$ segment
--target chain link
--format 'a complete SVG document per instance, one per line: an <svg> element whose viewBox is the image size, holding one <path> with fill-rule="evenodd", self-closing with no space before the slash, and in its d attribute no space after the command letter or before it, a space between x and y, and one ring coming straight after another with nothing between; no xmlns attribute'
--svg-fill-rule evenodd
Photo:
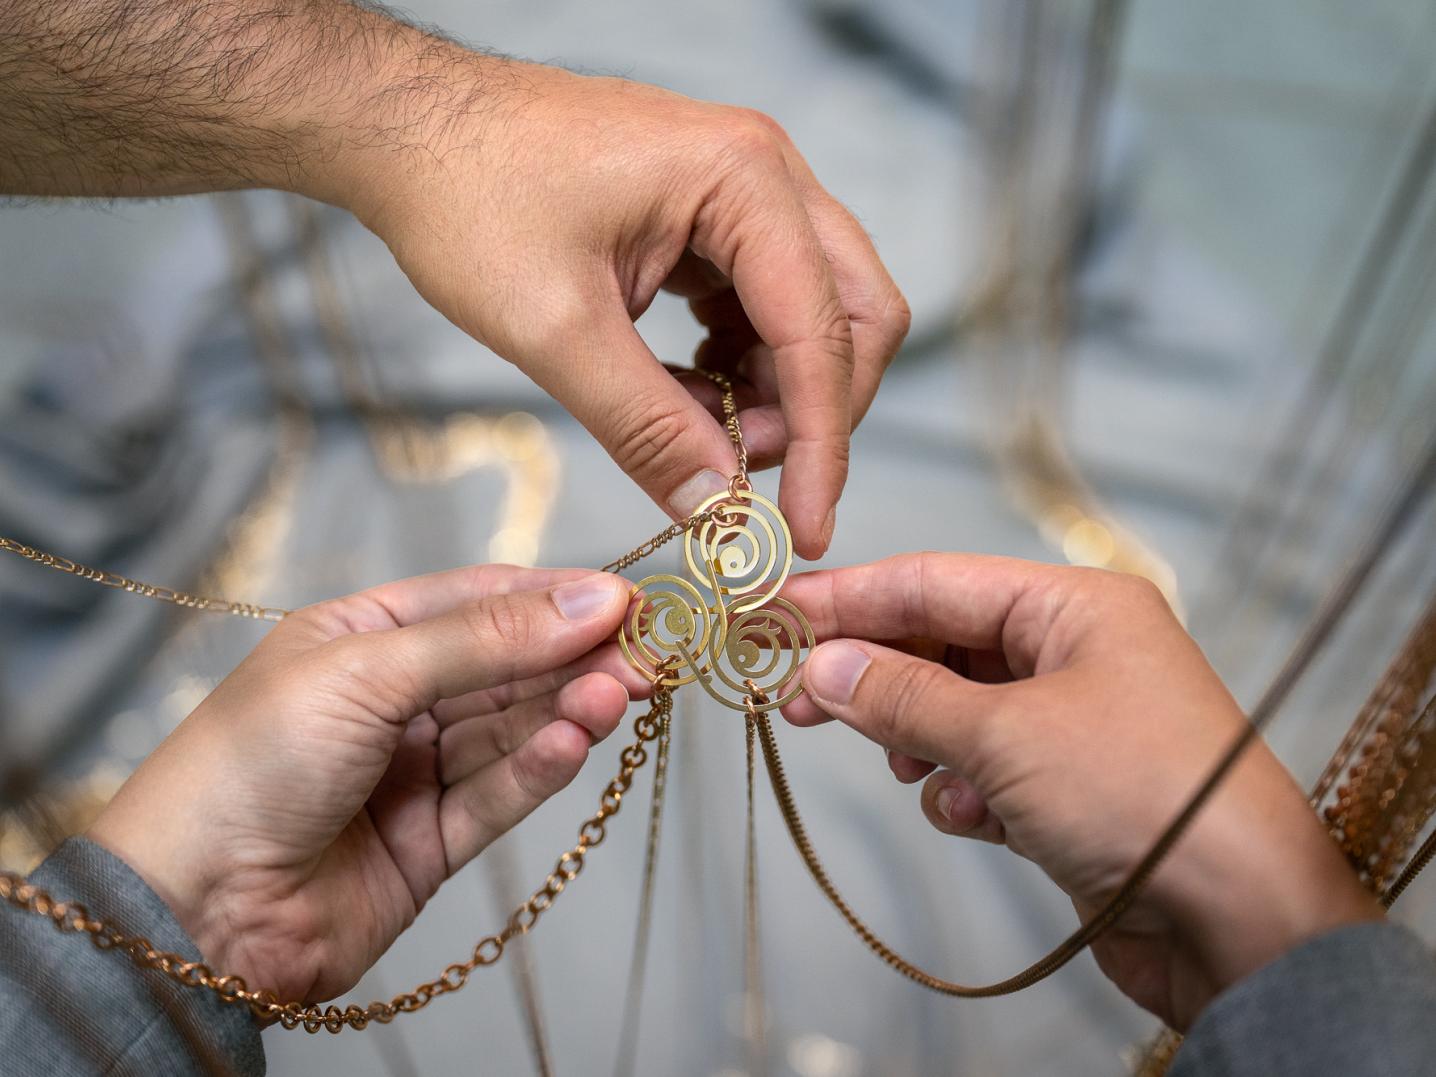
<svg viewBox="0 0 1436 1077"><path fill-rule="evenodd" d="M711 380L722 391L722 405L725 429L734 447L737 458L738 469L733 481L736 486L746 489L750 488L748 455L739 420L735 394L730 379L724 374L714 371L701 369L696 372Z"/></svg>
<svg viewBox="0 0 1436 1077"><path fill-rule="evenodd" d="M4 536L0 536L0 549L17 554L35 563L106 586L194 610L219 613L272 622L281 621L290 611L283 609L196 595L166 587L151 585L105 570L88 567L72 560L39 550Z"/></svg>
<svg viewBox="0 0 1436 1077"><path fill-rule="evenodd" d="M639 908L630 958L630 964L614 1074L618 1077L632 1074L636 1056L647 960L652 934L654 897L669 765L672 721L670 715L664 715L661 720L657 742L645 855L640 886Z"/></svg>

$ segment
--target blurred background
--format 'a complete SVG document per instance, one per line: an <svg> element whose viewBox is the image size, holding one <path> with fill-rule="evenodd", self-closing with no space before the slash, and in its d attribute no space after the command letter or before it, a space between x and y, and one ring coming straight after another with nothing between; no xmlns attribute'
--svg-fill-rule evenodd
<svg viewBox="0 0 1436 1077"><path fill-rule="evenodd" d="M414 16L496 49L765 110L782 122L828 188L864 221L914 311L914 331L855 441L853 470L828 565L923 548L994 552L1137 571L1158 582L1245 705L1254 702L1384 508L1407 483L1436 426L1436 9L1421 1L986 0L736 0L720 5L632 0L412 0ZM547 397L419 301L376 239L339 211L261 192L150 203L9 205L0 217L0 535L145 580L288 608L413 573L490 559L597 567L662 527L661 515ZM1157 1025L1119 996L1086 955L1040 986L1007 999L956 1003L900 980L859 945L812 887L765 796L758 815L767 1066L754 1066L742 1019L742 723L692 694L679 702L638 1073L1113 1075L1130 1069ZM23 869L92 816L121 780L259 639L263 625L174 610L4 556L0 572L0 865ZM358 1035L265 1034L272 1074L606 1073L617 1043L643 854L643 819L624 818L574 890L516 956L420 1013ZM949 978L986 983L1026 966L1076 926L1071 907L1037 871L1001 850L943 839L920 821L915 791L892 782L879 750L839 729L779 730L796 793L830 871L875 928L901 951ZM1427 496L1269 731L1273 744L1304 785L1316 779L1436 589L1436 498ZM450 883L356 991L359 1002L409 989L461 955L540 879L616 765L617 737L568 790ZM659 298L640 326L658 356L683 361L700 336L680 302ZM1436 932L1436 883L1424 876L1401 902L1400 916ZM1408 684L1411 714L1430 699L1429 671Z"/></svg>

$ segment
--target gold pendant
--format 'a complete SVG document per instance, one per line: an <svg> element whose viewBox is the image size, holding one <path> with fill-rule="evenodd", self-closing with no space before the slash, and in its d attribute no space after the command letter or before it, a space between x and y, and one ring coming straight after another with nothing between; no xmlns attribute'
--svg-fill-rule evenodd
<svg viewBox="0 0 1436 1077"><path fill-rule="evenodd" d="M663 573L644 578L632 588L630 610L618 638L628 662L650 679L659 677L659 667L676 656L682 664L665 682L672 688L696 681L722 705L741 711L767 711L786 704L801 693L801 684L794 679L803 657L815 644L810 624L798 608L778 595L792 568L792 538L786 520L774 502L735 482L730 490L707 499L694 516L704 522L683 533L683 556L689 578Z"/></svg>

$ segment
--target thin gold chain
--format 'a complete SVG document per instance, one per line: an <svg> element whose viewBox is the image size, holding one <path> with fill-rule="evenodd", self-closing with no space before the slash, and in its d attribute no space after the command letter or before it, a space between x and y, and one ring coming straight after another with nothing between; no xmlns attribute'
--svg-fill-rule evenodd
<svg viewBox="0 0 1436 1077"><path fill-rule="evenodd" d="M0 536L0 549L17 554L33 562L110 587L195 610L222 613L277 623L291 612L287 609L195 595L171 588L147 584L107 570L91 568L59 555L44 552L13 539ZM725 507L720 504L670 525L631 551L602 567L605 572L620 572L650 555L675 538L723 514ZM722 392L725 428L734 446L738 469L731 483L735 489L750 489L747 451L738 420L735 398L730 380L723 374L710 371L698 371L718 385Z"/></svg>
<svg viewBox="0 0 1436 1077"><path fill-rule="evenodd" d="M737 461L737 470L730 484L730 490L736 495L737 491L751 489L747 449L738 419L735 393L730 378L718 372L699 369L695 371L711 380L721 390L725 429L733 445ZM670 525L628 553L603 567L604 572L620 572L650 555L670 541L686 532L699 530L707 521L723 516L727 506L720 503Z"/></svg>
<svg viewBox="0 0 1436 1077"><path fill-rule="evenodd" d="M713 382L721 390L725 429L735 449L738 467L735 484L745 487L749 485L749 466L748 455L739 420L735 394L730 379L725 375L715 371L699 370L698 372Z"/></svg>
<svg viewBox="0 0 1436 1077"><path fill-rule="evenodd" d="M759 1077L768 1072L768 1060L758 897L756 816L755 807L755 735L759 714L755 705L763 696L750 681L750 695L745 723L746 773L746 808L744 886L745 903L744 920L744 1035L748 1058L748 1072Z"/></svg>
<svg viewBox="0 0 1436 1077"><path fill-rule="evenodd" d="M38 564L106 586L194 610L219 613L272 622L281 621L290 611L284 609L197 595L171 588L147 584L110 571L86 566L67 558L45 552L0 535L0 548Z"/></svg>
<svg viewBox="0 0 1436 1077"><path fill-rule="evenodd" d="M640 891L639 911L637 919L618 1048L614 1072L616 1077L632 1073L635 1065L648 951L650 943L657 865L666 795L667 776L670 753L671 715L665 715L661 723L657 741L646 848Z"/></svg>
<svg viewBox="0 0 1436 1077"><path fill-rule="evenodd" d="M1115 920L1113 916L1085 934L1071 937L1036 963L1007 980L983 986L967 986L943 979L908 961L880 938L854 911L829 877L813 846L797 808L783 766L770 720L765 711L753 715L773 791L789 834L813 880L858 937L874 954L900 974L928 989L950 996L970 998L992 997L1013 993L1035 984L1060 968ZM1081 943L1073 941L1081 936Z"/></svg>

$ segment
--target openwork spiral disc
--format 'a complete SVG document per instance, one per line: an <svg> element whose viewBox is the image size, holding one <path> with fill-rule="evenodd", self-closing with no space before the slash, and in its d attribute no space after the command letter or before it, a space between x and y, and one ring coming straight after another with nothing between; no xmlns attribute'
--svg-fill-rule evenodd
<svg viewBox="0 0 1436 1077"><path fill-rule="evenodd" d="M649 678L656 676L658 667L669 658L677 655L682 661L678 673L669 679L670 686L689 684L706 670L707 656L714 626L708 599L690 582L674 575L660 574L644 578L632 589L629 612L619 636L620 646L629 663Z"/></svg>
<svg viewBox="0 0 1436 1077"><path fill-rule="evenodd" d="M734 709L747 710L747 699L756 687L769 700L760 708L766 710L784 705L801 693L801 684L794 678L804 656L814 645L812 631L806 619L796 606L782 598L774 598L765 606L738 614L727 623L725 640L716 650L711 666L713 677L730 692L721 691L719 685L705 680L704 685L715 698ZM792 684L784 694L783 689L791 680Z"/></svg>
<svg viewBox="0 0 1436 1077"><path fill-rule="evenodd" d="M689 571L700 584L712 590L715 583L731 612L762 606L779 591L788 577L792 563L791 535L783 515L772 501L752 491L741 491L741 501L725 492L710 498L699 507L700 514L725 501L731 505L727 510L688 533L684 545L684 555Z"/></svg>
<svg viewBox="0 0 1436 1077"><path fill-rule="evenodd" d="M652 678L663 661L678 657L678 669L668 682L674 686L698 681L712 697L732 709L747 710L751 700L764 711L786 703L802 691L796 684L784 694L783 687L794 678L805 652L813 647L812 629L798 607L776 596L792 569L792 540L786 521L774 502L749 490L717 494L699 507L700 514L716 507L724 509L686 533L683 556L692 579L666 574L647 577L633 587L631 608L619 638L623 653L636 668Z"/></svg>

